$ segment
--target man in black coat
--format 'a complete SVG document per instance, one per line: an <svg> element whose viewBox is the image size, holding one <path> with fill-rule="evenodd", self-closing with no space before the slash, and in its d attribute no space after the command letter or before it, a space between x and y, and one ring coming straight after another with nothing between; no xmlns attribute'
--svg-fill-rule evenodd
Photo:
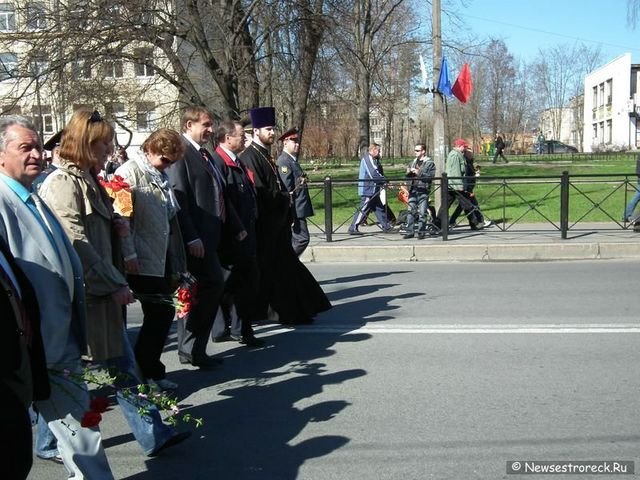
<svg viewBox="0 0 640 480"><path fill-rule="evenodd" d="M259 274L256 255L256 235L255 224L257 216L256 194L254 186L245 167L237 156L244 149L244 131L240 122L225 121L218 128L216 136L218 146L212 156L217 168L222 172L225 181L224 194L227 206L229 222L224 230L220 256L221 261L225 268L231 270L226 282L223 300L223 308L225 324L221 332L214 326L214 341L221 341L233 339L249 347L258 347L264 345L263 341L255 337L251 324L252 314L252 306L259 292ZM238 316L232 319L234 305ZM231 320L237 320L234 325Z"/></svg>
<svg viewBox="0 0 640 480"><path fill-rule="evenodd" d="M182 118L183 141L185 145L185 157L166 170L180 207L178 218L186 248L188 269L197 278L197 290L193 304L184 324L181 320L178 324L178 352L181 363L188 363L206 369L213 368L222 361L206 354L208 340L224 287L224 279L218 253L223 225L227 215L223 192L223 176L215 166L210 155L203 147L208 142L213 131L213 115L203 107L187 107L184 112Z"/></svg>
<svg viewBox="0 0 640 480"><path fill-rule="evenodd" d="M0 421L5 439L4 451L8 460L2 469L6 478L26 479L32 465L32 449L31 424L28 410L33 400L43 400L49 397L50 389L44 351L40 329L38 304L31 284L16 263L4 240L0 236L0 338L2 342L0 350L0 396L3 400L3 406L0 410Z"/></svg>
<svg viewBox="0 0 640 480"><path fill-rule="evenodd" d="M279 321L284 324L306 324L312 322L315 315L330 308L331 305L321 288L307 269L299 260L291 245L291 202L289 193L279 177L275 163L270 154L270 148L275 138L275 110L271 107L263 107L250 110L253 129L253 142L240 156L254 182L257 194L258 218L256 225L257 237L257 255L260 274L260 300L254 303L259 307L256 313L257 318L265 318L268 304L278 315Z"/></svg>
<svg viewBox="0 0 640 480"><path fill-rule="evenodd" d="M307 184L307 176L298 162L299 144L299 132L295 126L280 136L279 140L283 142L283 150L277 160L278 173L283 184L291 196L293 221L292 228L292 246L296 254L300 256L308 246L310 240L310 236L306 219L314 215L313 208Z"/></svg>

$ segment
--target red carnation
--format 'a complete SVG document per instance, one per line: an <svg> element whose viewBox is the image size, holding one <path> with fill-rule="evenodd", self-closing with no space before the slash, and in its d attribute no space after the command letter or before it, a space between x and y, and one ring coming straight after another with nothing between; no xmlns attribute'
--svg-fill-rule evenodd
<svg viewBox="0 0 640 480"><path fill-rule="evenodd" d="M91 428L96 426L100 423L102 419L102 415L98 412L88 411L83 416L81 420L81 426L87 428Z"/></svg>
<svg viewBox="0 0 640 480"><path fill-rule="evenodd" d="M96 397L90 400L90 411L97 413L102 413L106 411L109 405L108 399L104 397Z"/></svg>

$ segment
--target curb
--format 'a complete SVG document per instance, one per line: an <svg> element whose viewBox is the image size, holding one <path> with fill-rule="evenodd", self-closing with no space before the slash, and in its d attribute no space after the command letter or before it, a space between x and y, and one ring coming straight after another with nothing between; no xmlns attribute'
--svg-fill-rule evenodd
<svg viewBox="0 0 640 480"><path fill-rule="evenodd" d="M384 246L368 245L348 246L309 246L300 259L306 263L362 263L375 262L384 263L437 261L441 262L510 261L540 261L640 259L640 242L590 242L588 243L568 243L564 244L554 243L482 244L447 245L406 245Z"/></svg>

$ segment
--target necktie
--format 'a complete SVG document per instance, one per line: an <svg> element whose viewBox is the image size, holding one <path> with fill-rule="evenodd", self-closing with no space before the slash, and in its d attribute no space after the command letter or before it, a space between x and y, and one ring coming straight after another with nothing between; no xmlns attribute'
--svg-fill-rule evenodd
<svg viewBox="0 0 640 480"><path fill-rule="evenodd" d="M70 259L63 238L61 238L62 233L60 225L54 225L55 219L49 217L43 206L41 199L35 193L31 193L30 199L33 203L41 220L41 223L45 226L53 247L54 246L62 265L63 272L63 276L68 287L70 298L72 300L74 293L74 277Z"/></svg>
<svg viewBox="0 0 640 480"><path fill-rule="evenodd" d="M218 170L213 161L208 151L204 148L200 148L200 152L204 160L207 167L212 174L215 180L214 187L216 194L218 202L219 210L219 218L224 222L226 218L226 209L223 192L224 183L221 174Z"/></svg>

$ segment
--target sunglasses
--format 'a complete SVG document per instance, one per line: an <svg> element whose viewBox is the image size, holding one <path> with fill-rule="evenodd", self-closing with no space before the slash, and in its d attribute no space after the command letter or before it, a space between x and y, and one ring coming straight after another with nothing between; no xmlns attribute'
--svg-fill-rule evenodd
<svg viewBox="0 0 640 480"><path fill-rule="evenodd" d="M89 119L90 122L92 123L99 122L103 120L100 113L96 110L94 110Z"/></svg>

